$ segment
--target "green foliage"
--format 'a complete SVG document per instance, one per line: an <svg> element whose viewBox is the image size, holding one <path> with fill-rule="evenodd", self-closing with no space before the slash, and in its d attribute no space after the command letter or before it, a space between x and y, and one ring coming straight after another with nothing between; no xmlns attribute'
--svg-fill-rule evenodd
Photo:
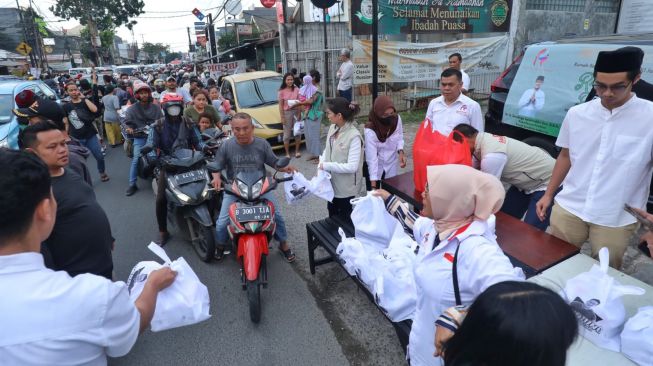
<svg viewBox="0 0 653 366"><path fill-rule="evenodd" d="M168 53L169 51L169 46L161 43L155 43L155 44L148 42L146 42L142 44L142 51L148 53L152 58L152 56L155 58L160 55L160 52L164 52Z"/></svg>
<svg viewBox="0 0 653 366"><path fill-rule="evenodd" d="M174 52L170 53L167 53L165 59L165 63L168 63L176 59L180 59L182 58L182 54L179 52Z"/></svg>
<svg viewBox="0 0 653 366"><path fill-rule="evenodd" d="M57 16L67 20L76 19L83 25L87 24L89 19L93 19L98 25L98 29L108 29L107 25L111 24L116 27L124 25L130 30L136 22L135 20L129 20L143 13L144 1L140 0L57 0L56 4L48 8Z"/></svg>
<svg viewBox="0 0 653 366"><path fill-rule="evenodd" d="M235 32L231 31L232 32L223 33L220 37L217 42L218 50L219 51L221 52L226 50L237 46L237 41L236 37Z"/></svg>
<svg viewBox="0 0 653 366"><path fill-rule="evenodd" d="M49 36L48 30L47 29L47 25L45 21L40 17L35 17L34 20L37 26L37 28L39 32L41 35L46 37Z"/></svg>

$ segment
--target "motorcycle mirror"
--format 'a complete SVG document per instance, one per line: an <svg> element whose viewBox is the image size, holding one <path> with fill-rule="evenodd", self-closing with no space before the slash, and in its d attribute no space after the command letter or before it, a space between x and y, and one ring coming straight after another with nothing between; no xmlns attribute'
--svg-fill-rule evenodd
<svg viewBox="0 0 653 366"><path fill-rule="evenodd" d="M283 157L278 159L275 167L278 169L287 167L288 166L290 162L290 158L286 157Z"/></svg>
<svg viewBox="0 0 653 366"><path fill-rule="evenodd" d="M140 151L142 155L145 155L150 153L153 149L154 148L150 145L146 145L142 147Z"/></svg>

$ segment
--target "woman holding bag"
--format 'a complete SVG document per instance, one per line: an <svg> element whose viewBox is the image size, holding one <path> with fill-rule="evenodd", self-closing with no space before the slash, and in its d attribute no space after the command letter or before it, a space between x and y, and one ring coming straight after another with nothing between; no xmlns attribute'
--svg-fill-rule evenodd
<svg viewBox="0 0 653 366"><path fill-rule="evenodd" d="M404 145L402 121L396 110L390 97L386 96L379 96L375 101L364 130L365 140L365 159L368 167L370 183L372 188L378 188L380 179L396 176L399 167L404 168L406 165L406 158L403 149Z"/></svg>
<svg viewBox="0 0 653 366"><path fill-rule="evenodd" d="M329 217L338 216L349 219L352 211L351 199L359 195L364 188L364 180L362 176L363 156L362 157L363 141L354 118L360 111L360 107L344 98L336 97L326 101L326 114L331 124L328 132L325 150L320 157L318 169L324 170L330 173L334 194L333 200L327 204Z"/></svg>
<svg viewBox="0 0 653 366"><path fill-rule="evenodd" d="M283 78L283 81L278 92L279 109L283 124L283 140L286 157L290 157L290 141L293 136L293 129L295 121L298 115L298 111L295 109L297 104L290 106L288 102L292 100L298 104L299 97L299 88L295 86L294 81L293 73L286 73ZM301 136L295 136L295 157L298 158L302 156L299 152L301 141Z"/></svg>
<svg viewBox="0 0 653 366"><path fill-rule="evenodd" d="M495 283L512 280L522 280L524 276L521 270L513 267L496 242L494 228L494 214L499 210L503 202L505 192L499 180L493 176L463 165L444 165L427 167L427 183L423 195L423 209L421 217L409 210L408 205L384 190L378 190L373 193L385 199L387 210L399 220L407 231L412 234L419 247L414 271L417 290L417 306L409 340L408 356L411 366L440 365L440 360L435 357L435 321L446 309L455 305L469 305L484 290Z"/></svg>
<svg viewBox="0 0 653 366"><path fill-rule="evenodd" d="M305 101L298 103L301 105L308 106L308 110L304 112L302 118L305 120L304 133L306 141L306 149L309 156L306 160L318 162L321 149L320 134L320 130L323 113L322 107L323 101L323 95L319 88L320 76L318 70L311 70L309 75L304 76L303 81L304 83L299 92L300 98L305 98Z"/></svg>

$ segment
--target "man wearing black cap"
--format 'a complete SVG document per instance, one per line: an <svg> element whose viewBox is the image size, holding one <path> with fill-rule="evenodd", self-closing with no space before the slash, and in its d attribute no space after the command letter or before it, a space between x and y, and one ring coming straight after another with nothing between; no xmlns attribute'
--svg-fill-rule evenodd
<svg viewBox="0 0 653 366"><path fill-rule="evenodd" d="M653 168L653 102L639 98L632 91L633 85L640 80L643 51L635 47L626 47L617 50L599 52L594 70L594 88L599 98L571 108L564 119L556 144L563 149L558 157L546 192L537 205L538 215L542 220L556 190L562 184L562 191L557 194L550 218L552 234L579 247L589 239L595 257L601 247L607 247L610 251L610 266L620 269L627 244L637 225L636 219L623 210L625 204L645 210Z"/></svg>

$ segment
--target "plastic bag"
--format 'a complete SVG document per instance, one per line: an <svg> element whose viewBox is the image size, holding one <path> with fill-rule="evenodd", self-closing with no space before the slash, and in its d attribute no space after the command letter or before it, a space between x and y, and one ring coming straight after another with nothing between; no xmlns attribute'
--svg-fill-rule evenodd
<svg viewBox="0 0 653 366"><path fill-rule="evenodd" d="M208 289L203 285L187 262L181 257L174 261L171 260L160 246L154 243L149 243L148 248L164 261L163 265L153 261L146 261L140 262L133 268L127 281L130 297L134 302L140 295L146 282L149 273L166 265L178 273L175 280L170 286L160 292L157 297L155 312L151 322L151 330L155 332L198 323L207 319L211 316L209 312L210 305Z"/></svg>
<svg viewBox="0 0 653 366"><path fill-rule="evenodd" d="M288 181L284 183L284 188L286 200L290 205L297 202L308 195L310 192L310 182L305 178L303 174L299 172L292 173L294 174L285 173L283 177L291 177L292 175L292 180Z"/></svg>
<svg viewBox="0 0 653 366"><path fill-rule="evenodd" d="M361 257L366 257L367 253L361 243L354 238L347 238L341 227L338 231L341 238L341 241L337 247L336 252L342 265L349 274L353 276L356 275L357 270L356 263L361 263L356 261Z"/></svg>
<svg viewBox="0 0 653 366"><path fill-rule="evenodd" d="M653 366L653 306L647 306L638 309L637 313L625 323L624 329L621 335L621 352L627 357L641 366Z"/></svg>
<svg viewBox="0 0 653 366"><path fill-rule="evenodd" d="M625 308L620 297L624 295L642 295L645 291L641 288L634 286L625 286L621 284L608 274L609 252L604 246L599 252L600 266L593 265L591 269L568 280L563 291L566 298L576 315L579 325L580 333L587 339L599 347L618 352L620 351L620 336L625 320Z"/></svg>
<svg viewBox="0 0 653 366"><path fill-rule="evenodd" d="M355 229L355 237L364 245L369 246L372 250L381 251L387 248L394 233L397 222L386 210L383 200L379 197L375 196L368 192L367 196L352 199L353 210L351 214L351 218Z"/></svg>
<svg viewBox="0 0 653 366"><path fill-rule="evenodd" d="M332 202L334 195L333 187L331 183L331 176L329 172L320 169L315 177L310 180L310 193L329 202Z"/></svg>
<svg viewBox="0 0 653 366"><path fill-rule="evenodd" d="M412 319L416 310L417 294L414 276L414 267L416 260L416 256L410 248L402 247L397 247L384 250L383 255L383 261L377 264L380 266L380 274L377 276L374 288L374 297L377 304L393 322L399 322L408 319Z"/></svg>
<svg viewBox="0 0 653 366"><path fill-rule="evenodd" d="M419 192L423 192L427 181L426 172L426 167L434 165L459 164L472 166L471 152L466 138L457 131L454 131L447 137L432 129L431 125L432 123L429 119L425 119L416 134L413 147L414 177L415 189ZM458 142L453 139L454 134L458 134L462 138L462 142Z"/></svg>
<svg viewBox="0 0 653 366"><path fill-rule="evenodd" d="M305 122L304 120L296 120L293 126L293 135L296 137L301 135L304 134L304 130Z"/></svg>

